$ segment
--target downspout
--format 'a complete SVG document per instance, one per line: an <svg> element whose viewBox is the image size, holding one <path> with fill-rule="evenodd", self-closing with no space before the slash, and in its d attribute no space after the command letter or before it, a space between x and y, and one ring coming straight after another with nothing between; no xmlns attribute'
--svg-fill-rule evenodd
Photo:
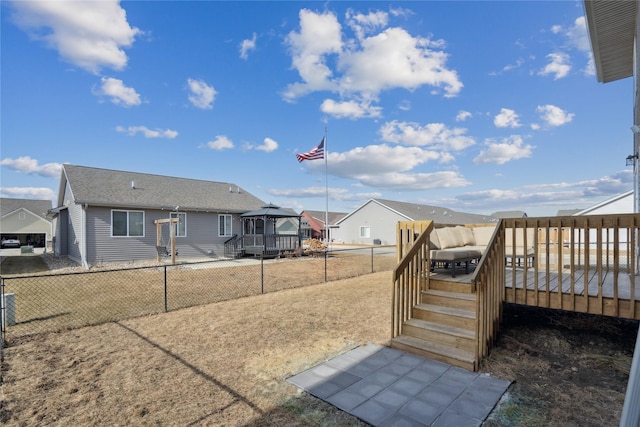
<svg viewBox="0 0 640 427"><path fill-rule="evenodd" d="M80 248L82 265L84 268L89 269L89 265L87 261L87 256L86 249L87 245L86 238L87 240L86 223L86 210L89 204L85 203L82 205L81 216L81 244Z"/></svg>

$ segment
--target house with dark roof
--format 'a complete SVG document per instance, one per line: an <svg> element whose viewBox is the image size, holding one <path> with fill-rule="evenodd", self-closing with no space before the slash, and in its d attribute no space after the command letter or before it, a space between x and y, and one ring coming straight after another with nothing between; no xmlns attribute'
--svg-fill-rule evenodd
<svg viewBox="0 0 640 427"><path fill-rule="evenodd" d="M0 237L2 240L11 239L19 240L21 246L29 245L35 248L50 248L52 243L53 229L52 223L46 215L52 206L51 201L47 200L22 199L10 198L0 198Z"/></svg>
<svg viewBox="0 0 640 427"><path fill-rule="evenodd" d="M171 232L169 221L157 228L156 220L178 219L175 228L175 245L180 257L223 256L225 242L242 233L242 214L261 208L265 203L235 184L104 169L64 164L61 176L57 207L52 210L52 214L57 217L54 248L56 254L65 255L87 267L91 265L106 262L154 259L158 252L158 242L168 246Z"/></svg>
<svg viewBox="0 0 640 427"><path fill-rule="evenodd" d="M517 210L513 210L515 211L498 211L491 214L492 217L501 219L504 218L525 218L529 216L523 211Z"/></svg>
<svg viewBox="0 0 640 427"><path fill-rule="evenodd" d="M459 212L447 208L381 199L370 199L362 205L336 222L336 228L332 229L333 237L337 242L360 244L371 244L375 243L396 244L396 226L399 221L413 221L430 220L434 222L436 226L441 225L470 224L495 223L499 220L489 215L482 215Z"/></svg>
<svg viewBox="0 0 640 427"><path fill-rule="evenodd" d="M325 224L328 218L329 230L329 239L333 238L331 229L336 222L348 214L347 213L339 212L331 212L308 210L301 211L301 232L304 239L314 238L324 240L326 231Z"/></svg>

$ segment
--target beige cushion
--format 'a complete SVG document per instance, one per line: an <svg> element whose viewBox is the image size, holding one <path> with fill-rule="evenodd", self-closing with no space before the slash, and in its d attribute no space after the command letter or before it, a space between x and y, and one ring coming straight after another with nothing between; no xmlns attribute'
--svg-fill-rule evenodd
<svg viewBox="0 0 640 427"><path fill-rule="evenodd" d="M460 233L456 232L453 227L446 227L444 228L440 228L435 230L437 234L441 249L443 249L455 247L459 247L463 246L462 239Z"/></svg>
<svg viewBox="0 0 640 427"><path fill-rule="evenodd" d="M440 240L439 242L438 235L434 229L431 233L429 237L430 239L430 249L440 249L441 247Z"/></svg>
<svg viewBox="0 0 640 427"><path fill-rule="evenodd" d="M491 238L495 230L495 226L481 226L479 227L474 227L473 232L475 240L477 246L488 246Z"/></svg>
<svg viewBox="0 0 640 427"><path fill-rule="evenodd" d="M464 246L474 246L477 244L476 243L472 229L462 226L456 226L455 229L460 235L462 242Z"/></svg>

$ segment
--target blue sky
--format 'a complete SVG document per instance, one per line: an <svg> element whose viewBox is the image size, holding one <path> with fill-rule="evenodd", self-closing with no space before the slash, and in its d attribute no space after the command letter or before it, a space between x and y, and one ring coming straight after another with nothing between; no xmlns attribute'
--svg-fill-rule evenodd
<svg viewBox="0 0 640 427"><path fill-rule="evenodd" d="M324 210L327 186L330 211L349 212L372 197L439 206L472 213L523 210L531 216L555 215L559 209L585 208L632 188L632 169L624 164L632 149L632 79L599 84L594 73L582 1L471 1L205 2L125 2L1 1L1 139L0 172L2 197L56 199L62 163L233 183L267 202L298 210ZM327 130L327 175L324 160L297 162L295 155L313 149Z"/></svg>

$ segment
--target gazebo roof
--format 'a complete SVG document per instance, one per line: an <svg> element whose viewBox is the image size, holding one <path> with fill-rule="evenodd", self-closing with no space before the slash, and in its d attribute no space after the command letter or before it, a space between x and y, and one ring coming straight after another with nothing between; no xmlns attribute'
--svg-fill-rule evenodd
<svg viewBox="0 0 640 427"><path fill-rule="evenodd" d="M272 204L268 204L257 210L252 211L241 214L241 218L260 217L283 218L298 218L301 216L292 211L288 210L281 209L281 208Z"/></svg>

